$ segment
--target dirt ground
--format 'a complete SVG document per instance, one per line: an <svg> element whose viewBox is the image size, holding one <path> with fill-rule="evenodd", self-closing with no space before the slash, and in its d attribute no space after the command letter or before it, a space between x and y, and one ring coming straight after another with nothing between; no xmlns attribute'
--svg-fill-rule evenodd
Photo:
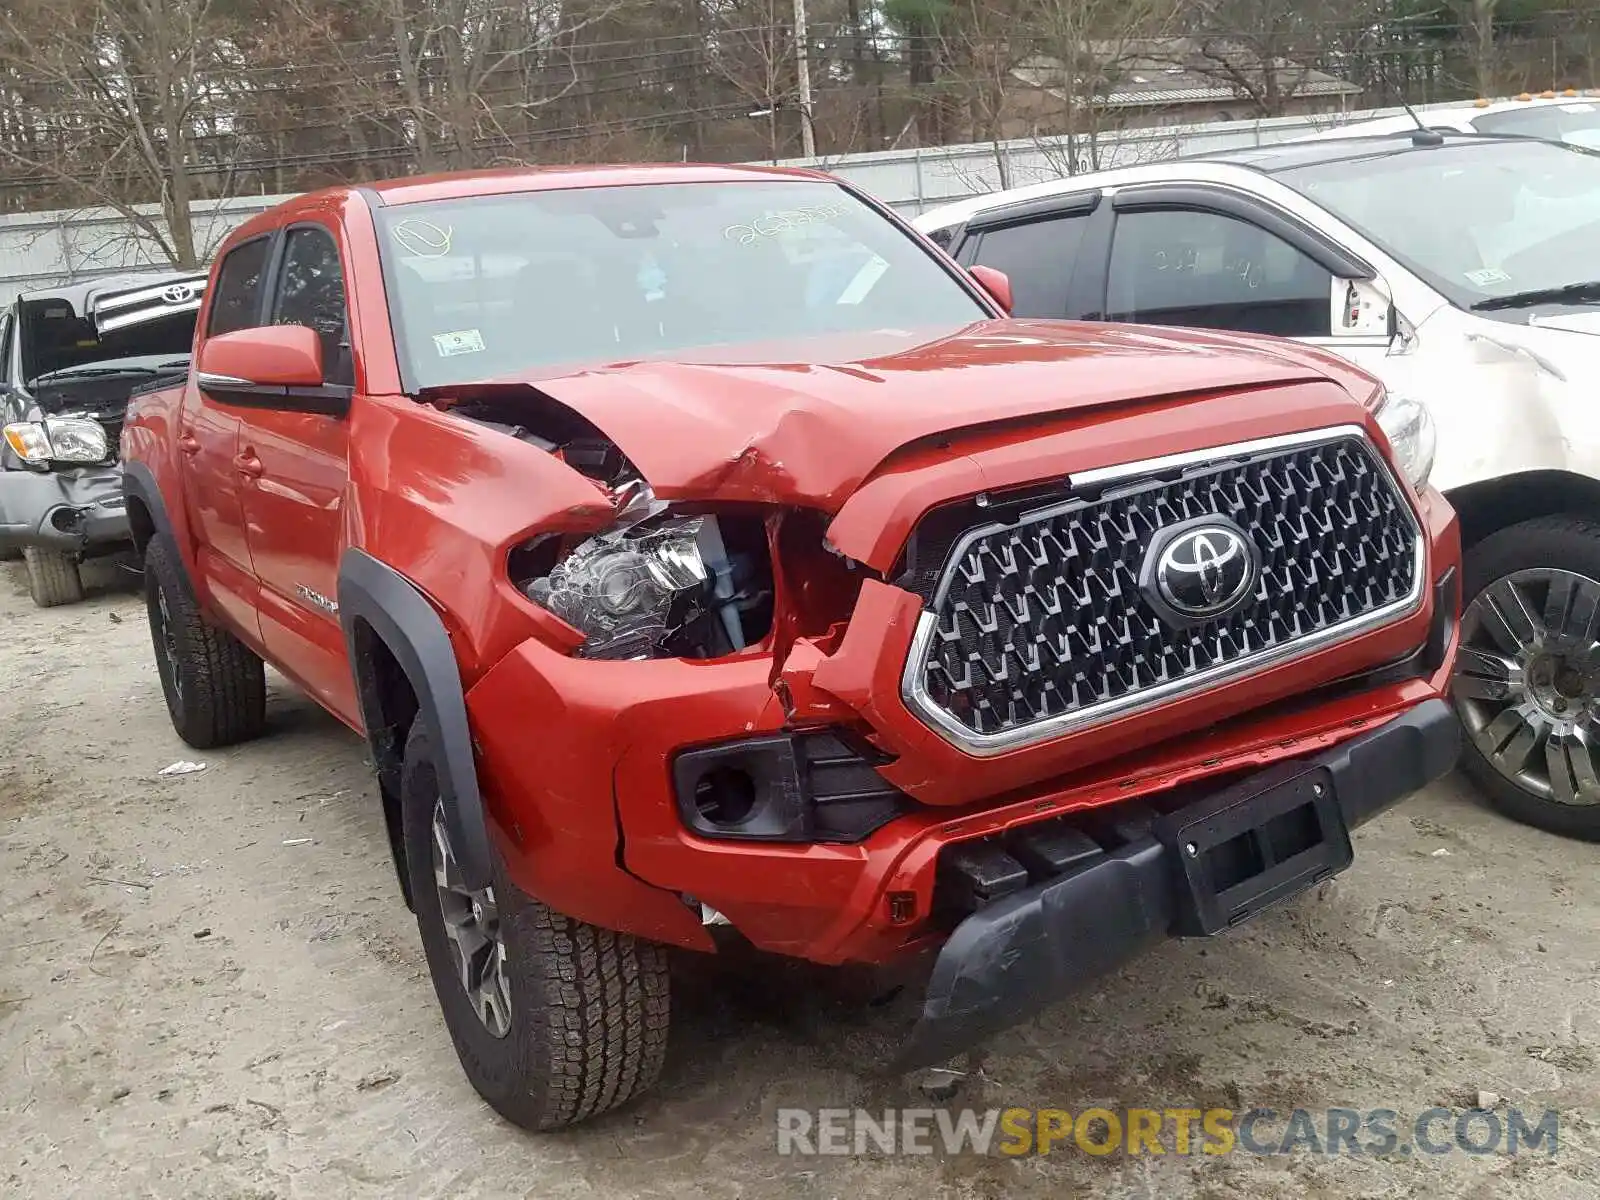
<svg viewBox="0 0 1600 1200"><path fill-rule="evenodd" d="M1600 884L1596 849L1506 823L1454 782L1412 801L1358 834L1356 867L1330 885L1217 942L1171 944L993 1047L951 1106L1391 1108L1407 1119L1435 1105L1470 1107L1485 1090L1530 1113L1560 1110L1558 1153L1389 1157L1092 1157L1073 1150L1032 1157L787 1157L775 1153L776 1109L928 1104L910 1084L862 1075L858 1050L877 1016L751 980L695 986L676 1010L673 1049L663 1086L640 1104L570 1134L532 1138L497 1121L466 1085L441 1024L410 916L399 899L360 742L275 679L269 738L226 752L196 756L175 739L161 701L140 600L112 573L86 604L48 612L31 608L15 567L0 568L0 1175L0 1193L22 1197L693 1196L700 1200L778 1197L1377 1197L1570 1198L1600 1196ZM162 779L161 767L196 757L204 772Z"/></svg>

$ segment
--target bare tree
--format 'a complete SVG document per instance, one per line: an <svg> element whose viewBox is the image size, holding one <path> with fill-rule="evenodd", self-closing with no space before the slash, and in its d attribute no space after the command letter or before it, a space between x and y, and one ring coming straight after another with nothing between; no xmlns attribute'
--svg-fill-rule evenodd
<svg viewBox="0 0 1600 1200"><path fill-rule="evenodd" d="M169 263L189 269L200 264L203 247L196 243L192 203L204 195L201 107L213 131L228 121L216 104L235 65L236 46L210 0L15 0L0 13L0 68L37 101L11 137L0 141L0 162L52 184L67 204L105 206L118 211ZM139 201L159 201L160 217L141 210Z"/></svg>

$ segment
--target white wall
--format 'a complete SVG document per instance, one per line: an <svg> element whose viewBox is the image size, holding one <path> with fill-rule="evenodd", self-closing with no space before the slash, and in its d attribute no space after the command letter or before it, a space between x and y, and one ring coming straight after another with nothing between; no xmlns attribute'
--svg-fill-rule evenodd
<svg viewBox="0 0 1600 1200"><path fill-rule="evenodd" d="M1066 174L1067 151L1059 139L955 146L786 161L784 165L817 166L848 179L907 215L968 195L1038 182ZM135 235L133 223L111 209L76 209L0 216L0 305L8 303L18 292L139 267L165 265L149 242ZM1100 166L1107 167L1288 140L1340 121L1390 115L1400 110L1376 110L1344 116L1296 117L1129 131L1100 140ZM196 236L200 244L213 249L232 228L288 197L259 195L196 205Z"/></svg>

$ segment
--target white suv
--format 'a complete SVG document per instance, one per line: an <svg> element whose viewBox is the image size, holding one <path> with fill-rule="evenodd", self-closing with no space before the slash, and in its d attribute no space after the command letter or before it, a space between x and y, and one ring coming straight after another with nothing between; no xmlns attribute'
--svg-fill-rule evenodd
<svg viewBox="0 0 1600 1200"><path fill-rule="evenodd" d="M1401 457L1445 491L1459 512L1466 547L1462 647L1453 692L1470 739L1464 764L1496 804L1513 817L1556 831L1600 840L1600 405L1595 395L1600 346L1600 155L1573 146L1526 138L1441 133L1413 128L1369 138L1322 138L1092 174L965 200L924 214L915 223L961 262L1007 273L1016 315L1190 326L1281 335L1325 346L1378 374L1392 394L1382 420Z"/></svg>

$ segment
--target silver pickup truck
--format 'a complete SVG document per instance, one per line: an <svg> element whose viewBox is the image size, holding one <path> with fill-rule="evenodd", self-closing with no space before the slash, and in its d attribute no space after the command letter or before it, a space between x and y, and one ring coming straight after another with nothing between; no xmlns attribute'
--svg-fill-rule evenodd
<svg viewBox="0 0 1600 1200"><path fill-rule="evenodd" d="M141 388L185 373L207 276L188 272L148 272L23 293L0 313L0 558L25 557L31 597L41 608L74 602L82 597L81 560L131 545L121 486L120 432L128 401Z"/></svg>

